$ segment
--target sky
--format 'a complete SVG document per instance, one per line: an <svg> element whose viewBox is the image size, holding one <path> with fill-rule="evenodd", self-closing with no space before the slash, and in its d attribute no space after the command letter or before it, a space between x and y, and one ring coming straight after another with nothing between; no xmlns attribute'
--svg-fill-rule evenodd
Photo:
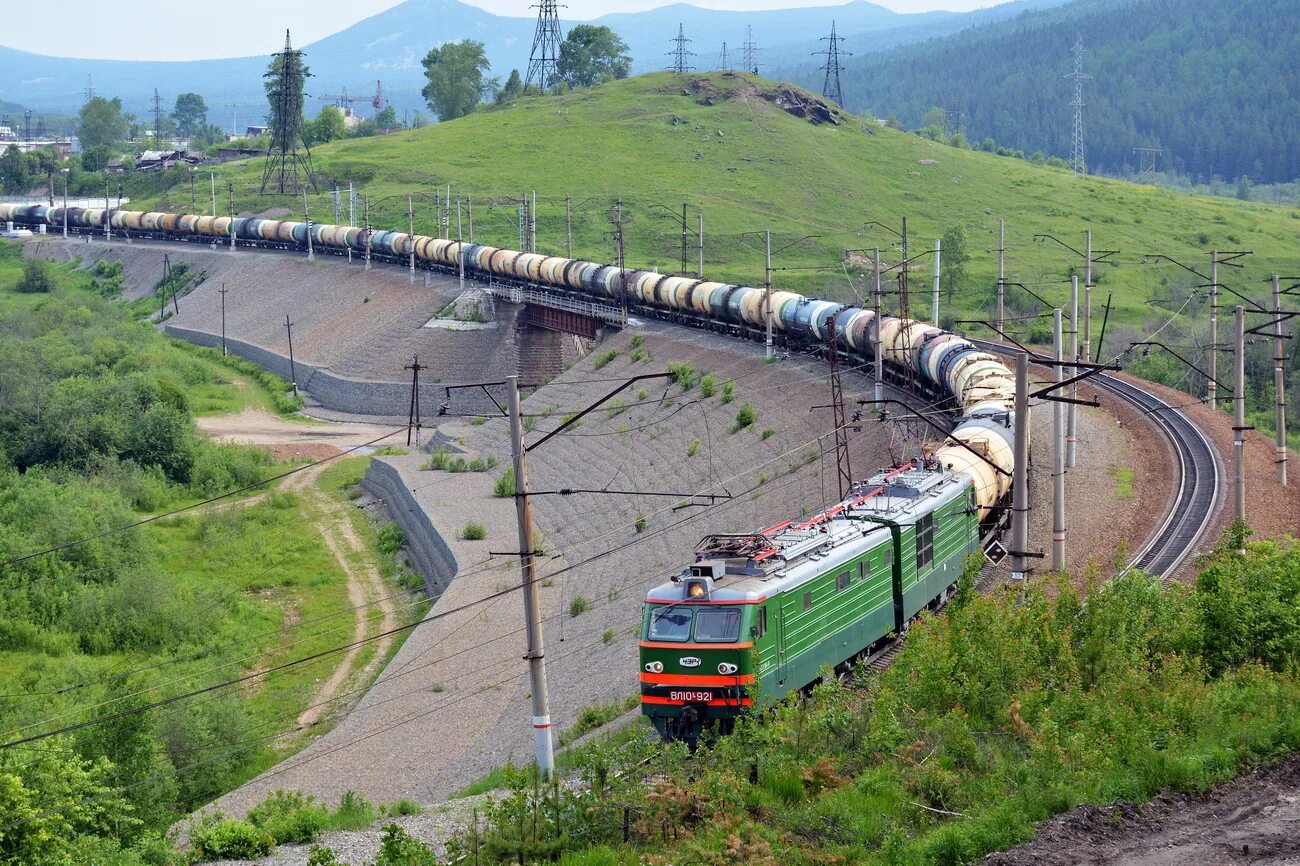
<svg viewBox="0 0 1300 866"><path fill-rule="evenodd" d="M172 3L146 2L111 3L106 0L47 0L35 11L18 11L17 0L4 0L15 3L15 10L0 14L0 44L33 53L70 57L110 59L190 60L268 54L281 47L279 33L291 27L295 45L305 45L397 4L402 0L226 0ZM569 19L590 19L609 12L638 11L667 5L666 0L563 0L562 16ZM997 4L997 0L873 0L897 12L917 12L941 9L960 12ZM720 9L763 9L839 5L833 0L692 0L694 5ZM532 17L537 13L527 7L535 0L465 0L496 14Z"/></svg>

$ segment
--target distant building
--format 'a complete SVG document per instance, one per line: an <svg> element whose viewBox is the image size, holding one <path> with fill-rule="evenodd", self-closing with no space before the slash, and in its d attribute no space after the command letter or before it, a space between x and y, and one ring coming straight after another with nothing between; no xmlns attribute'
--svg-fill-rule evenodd
<svg viewBox="0 0 1300 866"><path fill-rule="evenodd" d="M252 157L256 157L265 155L266 151L260 148L230 147L219 147L215 155L218 161L223 162Z"/></svg>
<svg viewBox="0 0 1300 866"><path fill-rule="evenodd" d="M269 127L264 125L255 126L251 125L246 127L243 137L250 138L260 137L269 133Z"/></svg>
<svg viewBox="0 0 1300 866"><path fill-rule="evenodd" d="M345 127L349 130L353 130L360 126L363 120L350 106L339 108L345 124Z"/></svg>
<svg viewBox="0 0 1300 866"><path fill-rule="evenodd" d="M136 160L136 171L162 171L175 165L196 165L204 161L202 155L192 155L183 150L170 150L166 151L148 150L141 153Z"/></svg>
<svg viewBox="0 0 1300 866"><path fill-rule="evenodd" d="M17 147L19 151L25 153L47 149L55 149L61 156L65 157L74 151L74 143L69 140L22 140L4 139L0 144L0 148L6 150L10 147ZM5 138L0 134L0 139ZM1 131L5 127L0 127Z"/></svg>

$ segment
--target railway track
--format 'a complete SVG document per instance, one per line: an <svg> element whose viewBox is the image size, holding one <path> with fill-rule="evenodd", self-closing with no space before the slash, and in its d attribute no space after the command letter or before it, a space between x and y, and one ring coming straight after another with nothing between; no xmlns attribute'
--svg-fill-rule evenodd
<svg viewBox="0 0 1300 866"><path fill-rule="evenodd" d="M1171 445L1179 465L1177 493L1160 526L1133 558L1121 573L1138 567L1166 581L1170 581L1209 527L1220 493L1220 467L1216 452L1206 437L1181 411L1140 387L1112 376L1099 375L1090 380L1149 417ZM653 307L638 311L672 322L700 327L702 322L692 317L667 314ZM1013 352L1008 346L994 342L970 338L975 344L989 351L1007 355ZM252 242L243 245L282 251L294 250L294 245L276 242ZM732 327L723 332L744 338L761 339L757 331ZM175 243L175 237L142 232L135 236ZM421 269L452 273L455 269L420 262ZM396 266L405 266L405 257L391 259ZM386 262L392 257L377 254L371 258ZM72 229L73 234L92 233L96 230ZM335 252L326 248L321 253Z"/></svg>
<svg viewBox="0 0 1300 866"><path fill-rule="evenodd" d="M1205 435L1185 414L1148 390L1113 376L1100 374L1090 380L1143 413L1170 443L1179 467L1176 494L1160 526L1119 574L1138 567L1169 582L1199 542L1210 525L1220 494L1221 480L1219 459L1215 450ZM1011 350L1002 344L972 339L974 343L990 351L1011 355Z"/></svg>

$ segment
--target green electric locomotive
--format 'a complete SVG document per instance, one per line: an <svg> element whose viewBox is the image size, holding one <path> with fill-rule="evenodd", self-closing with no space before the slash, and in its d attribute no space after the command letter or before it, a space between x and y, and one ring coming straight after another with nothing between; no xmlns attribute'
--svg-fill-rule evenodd
<svg viewBox="0 0 1300 866"><path fill-rule="evenodd" d="M876 476L841 503L807 520L783 522L757 533L707 536L696 548L696 561L674 578L650 591L645 602L640 649L641 708L663 738L695 741L706 729L727 734L740 713L771 703L817 679L823 667L848 665L903 629L922 609L937 607L952 593L967 555L980 547L980 511L970 476L932 465L904 468Z"/></svg>

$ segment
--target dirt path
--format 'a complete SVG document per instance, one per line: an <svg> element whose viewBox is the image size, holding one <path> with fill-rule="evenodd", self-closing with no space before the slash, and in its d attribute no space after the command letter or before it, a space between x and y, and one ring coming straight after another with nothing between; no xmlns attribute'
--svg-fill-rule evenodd
<svg viewBox="0 0 1300 866"><path fill-rule="evenodd" d="M1245 774L1197 796L1159 796L1146 805L1081 806L1043 823L1033 841L985 859L986 866L1047 866L1073 864L1121 866L1188 866L1192 864L1267 864L1271 866L1300 863L1300 755L1293 754L1272 765Z"/></svg>
<svg viewBox="0 0 1300 866"><path fill-rule="evenodd" d="M368 561L366 548L347 512L338 518L324 516L337 511L337 504L319 489L319 478L329 464L315 464L291 475L279 487L300 496L307 508L319 516L311 523L346 576L348 606L354 609L354 628L349 642L358 643L371 634L390 631L396 626L396 609L373 562ZM322 458L339 454L341 450L370 442L390 432L389 428L361 423L334 423L306 424L277 416L263 410L247 409L237 414L199 418L199 427L213 439L264 446L281 459L296 457ZM358 673L362 679L374 672L383 661L391 645L391 637L383 637L368 645L353 646L339 659L329 677L319 686L296 721L298 731L315 723L330 709L326 706ZM264 498L266 493L222 507L247 506ZM358 672L357 660L366 650L374 650L369 661ZM378 623L371 623L373 609L379 612Z"/></svg>

